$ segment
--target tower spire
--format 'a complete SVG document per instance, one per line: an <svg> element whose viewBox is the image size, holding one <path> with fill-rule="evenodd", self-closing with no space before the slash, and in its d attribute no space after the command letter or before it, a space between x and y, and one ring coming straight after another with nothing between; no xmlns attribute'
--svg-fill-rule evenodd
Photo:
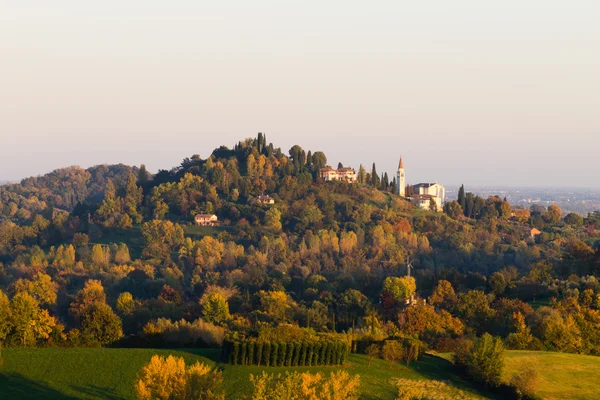
<svg viewBox="0 0 600 400"><path fill-rule="evenodd" d="M398 170L399 169L404 169L403 161L402 157L400 157L399 164Z"/></svg>
<svg viewBox="0 0 600 400"><path fill-rule="evenodd" d="M397 181L396 194L405 197L405 177L404 166L402 157L400 157L399 161L399 165L397 173L397 176L396 183Z"/></svg>

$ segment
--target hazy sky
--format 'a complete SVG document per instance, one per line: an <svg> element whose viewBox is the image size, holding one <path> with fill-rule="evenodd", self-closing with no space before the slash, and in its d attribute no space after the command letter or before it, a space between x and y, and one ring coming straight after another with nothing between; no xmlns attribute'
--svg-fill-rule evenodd
<svg viewBox="0 0 600 400"><path fill-rule="evenodd" d="M395 172L400 154L404 156L408 182L435 180L448 184L599 186L600 112L600 1L563 0L317 1L154 1L52 1L0 0L0 179L18 179L70 165L86 167L101 163L146 164L150 170L168 169L195 153L207 158L213 148L265 132L268 139L287 151L296 142L306 149L324 150L333 166L339 161L351 166L376 162L379 171Z"/></svg>

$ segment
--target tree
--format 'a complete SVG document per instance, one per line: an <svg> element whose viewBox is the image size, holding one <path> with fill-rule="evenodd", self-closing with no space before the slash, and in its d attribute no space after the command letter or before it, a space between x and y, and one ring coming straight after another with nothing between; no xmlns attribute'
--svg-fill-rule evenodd
<svg viewBox="0 0 600 400"><path fill-rule="evenodd" d="M143 367L138 375L139 379L135 388L138 399L143 400L168 400L172 399L195 400L199 399L212 400L224 400L224 395L222 388L223 378L221 372L198 362L192 366L186 367L184 359L180 357L174 357L170 355L166 358L154 355L148 364Z"/></svg>
<svg viewBox="0 0 600 400"><path fill-rule="evenodd" d="M493 293L498 296L504 293L506 289L507 285L506 279L505 278L503 274L499 272L494 272L496 273L493 273L489 280L489 285Z"/></svg>
<svg viewBox="0 0 600 400"><path fill-rule="evenodd" d="M359 183L366 183L366 171L362 164L360 164L358 175L357 179Z"/></svg>
<svg viewBox="0 0 600 400"><path fill-rule="evenodd" d="M93 303L85 308L81 316L81 330L83 335L88 339L97 342L102 345L107 345L117 341L123 336L122 325L121 319L115 314L111 307L104 303Z"/></svg>
<svg viewBox="0 0 600 400"><path fill-rule="evenodd" d="M404 350L401 343L396 340L387 340L384 344L381 351L382 359L393 362L397 362L401 360L404 352L402 351Z"/></svg>
<svg viewBox="0 0 600 400"><path fill-rule="evenodd" d="M40 309L38 303L32 296L25 292L19 292L13 298L11 302L10 318L10 326L12 327L11 338L14 343L23 346L35 346L37 339L47 339L56 323L54 319L48 314L47 310Z"/></svg>
<svg viewBox="0 0 600 400"><path fill-rule="evenodd" d="M429 210L432 211L436 212L438 208L435 200L432 196L429 201Z"/></svg>
<svg viewBox="0 0 600 400"><path fill-rule="evenodd" d="M584 221L583 217L578 214L574 213L570 213L564 217L564 222L572 226L579 227L583 225Z"/></svg>
<svg viewBox="0 0 600 400"><path fill-rule="evenodd" d="M277 321L285 321L286 317L285 313L291 306L291 299L289 299L287 294L283 291L266 291L262 290L258 292L258 296L263 312L272 318Z"/></svg>
<svg viewBox="0 0 600 400"><path fill-rule="evenodd" d="M96 218L100 224L107 228L115 227L117 219L120 212L120 208L117 200L115 187L111 179L108 179L105 190L104 200L101 204L96 213Z"/></svg>
<svg viewBox="0 0 600 400"><path fill-rule="evenodd" d="M319 151L316 151L312 156L312 162L314 170L315 172L316 170L317 174L319 173L320 169L325 167L327 163L327 158L323 152Z"/></svg>
<svg viewBox="0 0 600 400"><path fill-rule="evenodd" d="M462 317L465 322L465 325L474 329L478 333L482 333L486 331L486 328L489 322L494 315L494 310L490 307L488 298L483 291L477 290L472 290L462 294L459 298L457 309L458 314Z"/></svg>
<svg viewBox="0 0 600 400"><path fill-rule="evenodd" d="M378 188L380 185L380 180L376 170L375 162L372 166L371 177L371 182L370 182L372 186Z"/></svg>
<svg viewBox="0 0 600 400"><path fill-rule="evenodd" d="M561 219L562 213L562 211L558 206L554 205L550 205L547 210L545 215L544 216L545 222L546 222L551 225L555 225L559 223Z"/></svg>
<svg viewBox="0 0 600 400"><path fill-rule="evenodd" d="M117 309L121 314L126 315L131 315L135 310L137 305L131 293L127 292L122 292L119 296L117 300Z"/></svg>
<svg viewBox="0 0 600 400"><path fill-rule="evenodd" d="M281 212L277 208L273 207L266 211L265 216L265 228L269 229L273 231L277 232L281 231L282 227L281 220Z"/></svg>
<svg viewBox="0 0 600 400"><path fill-rule="evenodd" d="M212 292L202 297L199 303L203 306L202 312L203 320L215 324L219 324L229 319L230 319L229 306L224 296L218 292Z"/></svg>
<svg viewBox="0 0 600 400"><path fill-rule="evenodd" d="M144 240L144 247L142 254L145 258L164 259L170 259L172 253L183 243L184 235L183 229L178 224L174 224L170 221L153 220L143 224L141 232Z"/></svg>
<svg viewBox="0 0 600 400"><path fill-rule="evenodd" d="M143 192L142 188L137 186L136 179L132 171L131 173L130 171L126 187L125 196L123 200L122 212L126 214L134 223L138 224L142 222L143 217L139 211L139 207L141 206L143 198Z"/></svg>
<svg viewBox="0 0 600 400"><path fill-rule="evenodd" d="M458 193L458 200L457 198L458 203L463 210L465 209L466 205L466 199L464 185L461 185L461 186Z"/></svg>
<svg viewBox="0 0 600 400"><path fill-rule="evenodd" d="M0 343L5 341L12 329L12 314L9 300L2 290L0 290Z"/></svg>
<svg viewBox="0 0 600 400"><path fill-rule="evenodd" d="M476 380L490 386L500 386L504 364L505 353L501 338L490 335L487 333L475 341L473 348L467 359L468 373Z"/></svg>
<svg viewBox="0 0 600 400"><path fill-rule="evenodd" d="M383 304L388 303L388 305L394 305L396 306L405 302L412 296L413 296L416 290L416 283L414 278L406 276L404 277L387 277L384 281L383 288L381 293Z"/></svg>
<svg viewBox="0 0 600 400"><path fill-rule="evenodd" d="M141 164L139 169L138 176L138 184L143 187L144 186L148 183L149 179L149 175L145 165Z"/></svg>
<svg viewBox="0 0 600 400"><path fill-rule="evenodd" d="M456 294L452 285L449 281L445 280L440 280L429 298L429 304L439 307L446 310L452 310L456 305L458 299Z"/></svg>
<svg viewBox="0 0 600 400"><path fill-rule="evenodd" d="M381 350L379 345L377 344L370 344L366 349L366 354L368 358L369 367L373 359L378 358L381 354Z"/></svg>
<svg viewBox="0 0 600 400"><path fill-rule="evenodd" d="M69 310L69 312L78 322L85 309L94 304L102 303L106 303L106 294L101 282L98 280L94 280L90 279L85 283L84 288L79 291Z"/></svg>
<svg viewBox="0 0 600 400"><path fill-rule="evenodd" d="M516 333L511 333L507 338L507 342L510 348L516 350L526 350L530 344L533 340L533 336L529 327L527 327L523 314L519 312L513 313L514 325L516 329Z"/></svg>
<svg viewBox="0 0 600 400"><path fill-rule="evenodd" d="M24 289L38 302L43 305L52 305L56 304L58 285L54 282L52 280L50 276L42 272L38 272L32 281L27 281L27 285Z"/></svg>
<svg viewBox="0 0 600 400"><path fill-rule="evenodd" d="M448 202L444 204L444 212L451 218L456 219L461 215L463 214L463 210L460 205L457 201L451 201L453 202Z"/></svg>

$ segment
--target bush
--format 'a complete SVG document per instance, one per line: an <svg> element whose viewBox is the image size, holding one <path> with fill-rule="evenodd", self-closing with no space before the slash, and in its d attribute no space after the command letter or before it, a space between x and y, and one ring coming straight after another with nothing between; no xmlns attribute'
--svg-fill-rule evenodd
<svg viewBox="0 0 600 400"><path fill-rule="evenodd" d="M172 347L176 346L181 347L200 345L208 347L221 347L224 341L226 329L198 319L191 323L183 319L179 321L173 322L170 319L160 318L155 321L149 322L144 326L142 336L150 341L157 347Z"/></svg>
<svg viewBox="0 0 600 400"><path fill-rule="evenodd" d="M250 397L254 400L268 400L275 399L298 400L357 400L359 396L359 391L360 379L359 375L350 376L346 371L331 372L328 378L324 377L321 373L312 374L307 372L303 373L298 372L274 375L264 372L259 376L250 375L250 379L253 386L253 391Z"/></svg>
<svg viewBox="0 0 600 400"><path fill-rule="evenodd" d="M383 359L388 361L397 362L401 360L403 355L403 349L402 344L398 341L392 340L388 340L390 341L386 341L382 348L381 353Z"/></svg>
<svg viewBox="0 0 600 400"><path fill-rule="evenodd" d="M532 366L528 366L523 370L519 373L513 375L510 382L515 388L520 396L528 398L535 398L535 393L537 389L539 382L539 375L537 371Z"/></svg>
<svg viewBox="0 0 600 400"><path fill-rule="evenodd" d="M223 381L222 373L203 364L198 363L186 368L183 358L176 358L169 355L166 359L155 354L149 362L140 370L139 376L135 389L138 399L142 400L165 399L175 398L180 399L194 399L221 400L225 398L221 388Z"/></svg>

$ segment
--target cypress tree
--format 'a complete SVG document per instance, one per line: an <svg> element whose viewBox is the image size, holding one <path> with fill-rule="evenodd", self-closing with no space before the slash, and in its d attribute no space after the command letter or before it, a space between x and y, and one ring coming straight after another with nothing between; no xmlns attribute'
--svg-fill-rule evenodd
<svg viewBox="0 0 600 400"><path fill-rule="evenodd" d="M466 201L465 194L464 183L460 188L458 194L458 202L464 211L466 205Z"/></svg>
<svg viewBox="0 0 600 400"><path fill-rule="evenodd" d="M379 177L377 172L375 163L374 162L372 166L371 177L371 185L377 188L378 186L379 188Z"/></svg>

